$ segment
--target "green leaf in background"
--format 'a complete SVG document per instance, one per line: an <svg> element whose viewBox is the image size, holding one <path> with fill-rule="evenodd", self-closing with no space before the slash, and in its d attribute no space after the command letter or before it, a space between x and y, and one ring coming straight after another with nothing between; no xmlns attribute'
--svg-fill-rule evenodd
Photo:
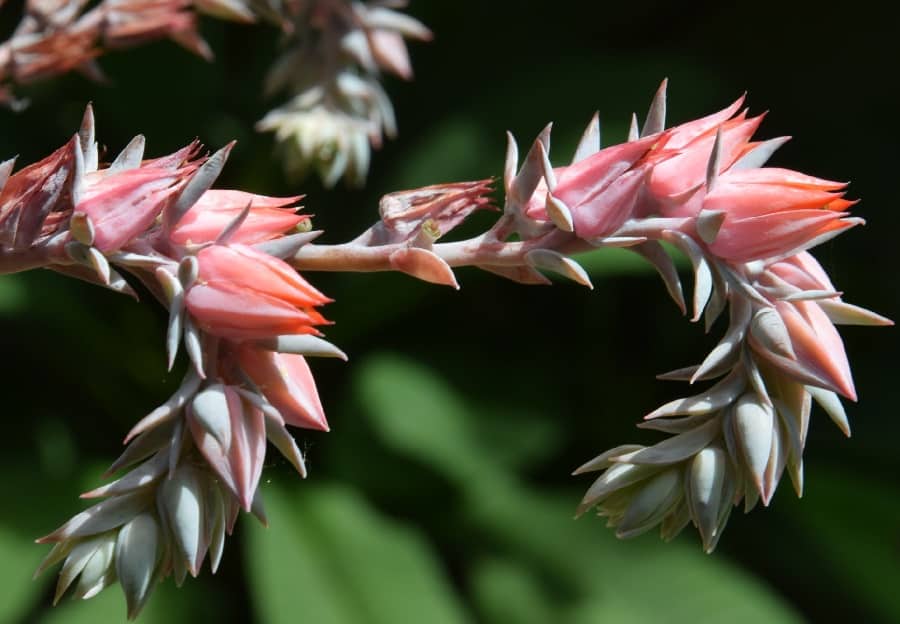
<svg viewBox="0 0 900 624"><path fill-rule="evenodd" d="M391 190L401 190L443 182L486 178L502 170L502 156L506 139L501 135L494 137L485 136L483 129L473 117L450 116L437 122L408 149L389 176ZM441 172L439 181L434 177L437 171Z"/></svg>
<svg viewBox="0 0 900 624"><path fill-rule="evenodd" d="M188 587L180 589L175 586L173 580L169 578L156 586L147 605L135 621L141 624L187 624L212 621L223 613L216 598L191 578L187 582ZM125 599L118 584L114 584L89 600L73 600L64 598L56 607L45 609L40 620L41 624L127 624Z"/></svg>
<svg viewBox="0 0 900 624"><path fill-rule="evenodd" d="M477 432L471 425L469 409L446 383L425 368L399 356L383 355L358 363L355 380L355 393L380 438L388 447L406 454L435 469L446 477L462 485L469 479L495 472L492 459L478 448Z"/></svg>
<svg viewBox="0 0 900 624"><path fill-rule="evenodd" d="M655 535L628 542L618 541L593 518L571 519L579 495L573 491L570 499L523 483L516 473L484 444L478 425L482 420L438 375L413 362L392 354L371 358L357 367L356 396L381 443L427 465L466 493L456 523L472 532L472 542L486 544L487 551L507 553L509 558L482 565L473 579L475 599L484 620L500 623L532 620L549 608L555 613L542 621L565 622L641 622L662 621L774 623L798 622L797 616L759 582L720 556L705 556L697 544L662 544ZM546 603L536 592L541 579L553 579L557 587L555 601Z"/></svg>
<svg viewBox="0 0 900 624"><path fill-rule="evenodd" d="M506 559L490 558L475 564L472 575L474 599L485 622L514 622L518 624L544 624L554 621L554 608L546 595L541 579L536 577L528 567Z"/></svg>
<svg viewBox="0 0 900 624"><path fill-rule="evenodd" d="M424 540L415 530L383 517L352 489L340 486L301 487L296 485L289 490L267 486L264 493L271 527L267 529L246 522L246 556L254 606L260 621L270 624L313 622L317 624L424 622L431 624L452 624L467 621L435 557Z"/></svg>
<svg viewBox="0 0 900 624"><path fill-rule="evenodd" d="M0 623L18 622L44 595L55 571L49 572L32 581L33 573L48 551L48 547L33 543L36 537L55 528L52 523L65 521L67 511L71 513L78 503L73 493L78 484L77 477L72 471L59 475L46 470L46 466L35 460L35 454L6 455L0 469L4 476L0 481L0 500L8 502L0 516L0 584L3 590L0 606Z"/></svg>
<svg viewBox="0 0 900 624"><path fill-rule="evenodd" d="M41 620L41 624L89 624L127 622L125 600L118 586L115 585L106 589L92 599L86 601L63 599L56 607L47 610ZM145 624L146 613L142 613L140 621ZM151 602L158 597L153 595Z"/></svg>
<svg viewBox="0 0 900 624"><path fill-rule="evenodd" d="M818 554L826 561L834 577L840 580L844 590L849 590L889 622L900 621L900 521L900 491L897 484L879 480L869 475L858 475L848 471L838 472L823 466L815 466L807 469L816 478L808 481L805 499L790 506L794 520L816 545Z"/></svg>
<svg viewBox="0 0 900 624"><path fill-rule="evenodd" d="M19 313L28 306L28 294L22 279L20 277L12 275L0 276L0 316L13 316Z"/></svg>
<svg viewBox="0 0 900 624"><path fill-rule="evenodd" d="M33 540L23 539L22 534L0 525L0 585L3 589L3 600L0 600L0 622L16 622L28 611L43 589L43 583L32 581L32 574L44 555L43 549L34 545Z"/></svg>

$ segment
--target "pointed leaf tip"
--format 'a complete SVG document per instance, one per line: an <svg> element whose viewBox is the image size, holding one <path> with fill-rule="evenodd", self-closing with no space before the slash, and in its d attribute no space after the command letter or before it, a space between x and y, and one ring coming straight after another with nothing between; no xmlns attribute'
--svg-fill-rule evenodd
<svg viewBox="0 0 900 624"><path fill-rule="evenodd" d="M389 258L391 266L395 269L427 282L449 286L457 290L460 288L452 269L441 257L430 251L421 248L409 247L394 251Z"/></svg>
<svg viewBox="0 0 900 624"><path fill-rule="evenodd" d="M666 77L661 83L652 101L645 120L644 128L640 133L640 137L656 134L663 131L665 127L666 111L666 95L668 79Z"/></svg>
<svg viewBox="0 0 900 624"><path fill-rule="evenodd" d="M553 224L559 229L565 232L574 232L574 226L573 217L569 208L565 203L548 192L546 198L545 209Z"/></svg>

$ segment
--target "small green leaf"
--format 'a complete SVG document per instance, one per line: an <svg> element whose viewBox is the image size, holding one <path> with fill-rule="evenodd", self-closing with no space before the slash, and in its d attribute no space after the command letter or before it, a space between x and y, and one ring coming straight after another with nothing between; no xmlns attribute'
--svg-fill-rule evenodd
<svg viewBox="0 0 900 624"><path fill-rule="evenodd" d="M13 316L19 313L27 307L28 303L28 293L26 289L25 284L20 277L13 275L5 275L0 278L0 316Z"/></svg>
<svg viewBox="0 0 900 624"><path fill-rule="evenodd" d="M493 472L493 461L480 451L476 433L470 428L466 405L462 403L449 386L428 370L398 356L380 355L363 362L358 370L355 386L356 395L380 438L390 447L436 468L445 476L463 484L467 478Z"/></svg>
<svg viewBox="0 0 900 624"><path fill-rule="evenodd" d="M44 555L44 548L39 547L19 533L0 525L0 585L3 589L4 598L0 603L0 622L17 622L28 610L43 590L43 583L32 581L32 574Z"/></svg>
<svg viewBox="0 0 900 624"><path fill-rule="evenodd" d="M387 187L399 189L413 188L434 183L437 174L443 180L464 180L485 178L502 167L502 156L505 145L504 136L488 137L476 121L466 117L449 117L435 122L426 133L408 148L404 158L399 161L390 178L392 183Z"/></svg>
<svg viewBox="0 0 900 624"><path fill-rule="evenodd" d="M900 491L895 484L871 476L844 471L828 471L823 465L806 469L812 478L808 479L804 500L790 506L791 514L816 545L816 551L829 565L829 572L840 581L848 595L853 596L889 621L900 621L900 594L897 590L897 581L900 577L900 557L897 550L900 543Z"/></svg>
<svg viewBox="0 0 900 624"><path fill-rule="evenodd" d="M473 593L482 621L500 624L511 622L518 624L544 624L558 620L554 613L554 609L547 599L541 579L537 578L529 568L510 561L499 559L490 559L479 563L474 569L472 575Z"/></svg>
<svg viewBox="0 0 900 624"><path fill-rule="evenodd" d="M405 621L454 624L467 620L440 568L439 563L422 537L412 529L381 516L351 489L337 486L306 488L294 495L275 487L267 487L264 495L271 528L265 529L255 524L247 528L246 554L254 607L260 620L272 624L293 624L299 621L333 624L362 622L392 624Z"/></svg>

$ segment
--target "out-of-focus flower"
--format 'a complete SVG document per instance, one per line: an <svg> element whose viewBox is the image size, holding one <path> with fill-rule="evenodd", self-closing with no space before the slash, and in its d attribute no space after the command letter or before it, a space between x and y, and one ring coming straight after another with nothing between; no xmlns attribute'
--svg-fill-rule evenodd
<svg viewBox="0 0 900 624"><path fill-rule="evenodd" d="M77 69L95 79L102 79L104 75L94 60L110 49L130 47L161 38L169 38L196 54L211 60L212 52L197 31L196 15L192 10L192 0L107 0L94 4L86 11L87 2L79 0L72 2L27 2L25 15L10 39L0 45L0 103L19 105L7 83L26 83Z"/></svg>
<svg viewBox="0 0 900 624"><path fill-rule="evenodd" d="M393 138L397 132L392 104L377 78L382 70L408 80L413 76L404 38L428 41L432 34L421 22L392 9L404 7L406 2L392 2L390 8L379 2L348 2L344 0L312 0L296 6L291 16L287 49L271 70L265 83L268 93L286 91L292 96L290 101L267 114L257 125L257 130L274 132L284 151L288 170L301 176L316 170L326 186L332 186L343 177L352 185L359 186L365 182L371 156L371 148L379 148L384 137Z"/></svg>
<svg viewBox="0 0 900 624"><path fill-rule="evenodd" d="M393 110L385 109L381 100L366 101L372 107L368 114L354 115L328 108L317 103L310 107L304 105L306 98L299 97L286 104L269 112L256 126L259 131L273 131L281 144L287 169L300 177L316 170L327 187L333 186L344 176L350 184L358 186L364 183L368 171L371 154L370 140L380 146L382 132L387 128L390 137L394 133Z"/></svg>
<svg viewBox="0 0 900 624"><path fill-rule="evenodd" d="M105 78L95 59L111 49L128 47L167 37L209 61L213 53L198 32L196 10L223 19L251 22L261 18L280 25L286 37L286 50L269 72L265 88L268 93L287 92L290 101L268 113L257 125L258 130L274 132L283 149L286 167L291 173L302 175L315 171L329 188L345 177L350 185L361 186L366 178L373 148L379 148L385 137L393 138L397 131L393 107L378 78L383 71L409 81L413 74L405 40L429 41L432 33L419 21L396 10L405 6L406 2L352 2L348 0L314 0L287 3L259 0L105 0L85 11L86 1L72 2L28 2L26 14L12 38L0 46L0 102L22 107L26 103L15 99L12 86L76 70L98 80Z"/></svg>
<svg viewBox="0 0 900 624"><path fill-rule="evenodd" d="M101 39L104 45L111 48L127 47L162 38L169 38L194 53L208 60L212 59L212 52L197 31L196 15L191 11L193 0L107 0Z"/></svg>
<svg viewBox="0 0 900 624"><path fill-rule="evenodd" d="M317 334L316 326L327 322L313 307L330 301L315 289L283 261L242 245L214 245L204 249L197 254L199 266L199 279L186 291L185 304L201 328L213 335L238 340L260 338L285 334Z"/></svg>

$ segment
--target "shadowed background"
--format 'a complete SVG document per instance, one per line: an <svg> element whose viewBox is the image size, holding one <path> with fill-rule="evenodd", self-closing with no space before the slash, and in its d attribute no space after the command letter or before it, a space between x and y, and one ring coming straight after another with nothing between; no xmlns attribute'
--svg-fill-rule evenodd
<svg viewBox="0 0 900 624"><path fill-rule="evenodd" d="M351 355L350 362L312 361L332 433L296 432L311 472L303 482L280 457L268 461L262 483L271 529L242 516L216 577L206 571L177 591L170 580L157 589L141 619L146 622L655 622L900 621L900 457L896 451L896 329L844 328L843 332L862 402L848 407L854 437L847 441L822 413L815 412L806 451L806 493L800 502L785 481L769 507L733 516L714 556L703 555L692 527L668 545L653 533L621 543L595 517L571 518L591 477L569 478L570 470L607 448L626 442L654 443L659 434L633 428L643 414L688 390L686 385L654 381L654 374L698 361L717 339L681 317L651 269L616 250L592 259L593 293L568 283L526 288L474 270L459 270L460 293L390 274L306 276L337 302L327 307L328 338ZM409 11L436 31L434 43L411 45L416 78L411 85L387 79L402 135L375 154L367 189L325 191L316 180L292 181L284 176L270 136L254 134L252 124L279 101L260 96L262 76L278 48L275 29L203 22L217 61L208 65L167 41L101 59L112 84L95 86L76 74L24 89L33 104L20 115L0 110L0 156L28 164L50 153L76 131L86 101L94 101L100 140L111 158L136 133L146 134L148 157L166 154L198 137L212 148L239 139L218 185L273 195L307 193L305 203L326 243L345 240L373 222L381 194L414 186L500 175L507 128L525 147L548 121L555 120L552 159L562 165L594 110L599 108L604 144L624 140L630 112L643 113L661 78L669 77L669 121L675 124L718 110L747 90L752 113L770 110L760 136L794 135L771 163L830 179L851 180L850 197L864 199L853 211L870 223L814 251L848 300L897 318L896 131L884 80L870 78L871 68L897 56L893 23L858 2L831 11L820 4L765 1L739 8L716 3L419 2ZM29 580L46 549L31 542L84 507L77 497L120 452L122 437L133 423L177 388L182 372L164 373L163 310L43 271L0 279L5 427L0 446L0 588L0 622L118 622L126 611L117 586L89 601L49 609L54 575ZM11 2L0 11L5 36L22 3Z"/></svg>

